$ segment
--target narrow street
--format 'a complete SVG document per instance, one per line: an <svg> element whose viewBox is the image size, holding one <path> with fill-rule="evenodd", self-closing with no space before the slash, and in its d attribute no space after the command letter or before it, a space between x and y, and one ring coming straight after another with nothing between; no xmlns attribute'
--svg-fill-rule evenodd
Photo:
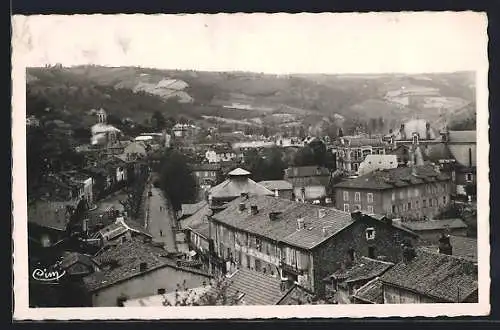
<svg viewBox="0 0 500 330"><path fill-rule="evenodd" d="M146 227L153 237L155 241L165 242L165 249L169 251L177 251L175 240L175 234L172 227L174 224L174 220L172 212L168 209L167 209L164 197L162 191L158 188L151 186L150 190L152 195L147 198L148 213Z"/></svg>

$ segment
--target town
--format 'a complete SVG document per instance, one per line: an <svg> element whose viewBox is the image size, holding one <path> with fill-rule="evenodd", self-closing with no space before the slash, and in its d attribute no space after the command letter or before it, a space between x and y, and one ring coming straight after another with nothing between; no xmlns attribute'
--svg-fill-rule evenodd
<svg viewBox="0 0 500 330"><path fill-rule="evenodd" d="M28 167L28 218L30 282L30 303L31 307L180 306L218 305L389 304L422 303L469 303L478 301L476 171L476 128L440 126L420 115L390 124L382 118L348 129L339 125L316 131L299 126L284 130L266 126L233 130L180 117L168 117L156 111L146 125L123 118L103 107L86 110L86 120L77 130L57 116L66 109L55 109L39 98L28 98L27 131Z"/></svg>

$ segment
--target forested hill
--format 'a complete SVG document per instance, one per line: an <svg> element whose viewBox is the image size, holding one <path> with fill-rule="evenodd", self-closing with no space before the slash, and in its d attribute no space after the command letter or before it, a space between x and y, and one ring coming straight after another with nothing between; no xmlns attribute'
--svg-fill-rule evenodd
<svg viewBox="0 0 500 330"><path fill-rule="evenodd" d="M367 122L371 119L384 118L387 128L413 117L421 117L439 125L453 120L461 122L471 120L475 114L475 91L474 74L467 72L447 74L405 75L388 74L384 75L275 75L240 72L206 72L163 70L129 67L116 68L95 66L82 66L66 68L56 66L48 68L28 68L27 73L28 95L47 100L53 108L63 109L71 120L81 123L87 121L85 113L94 108L103 108L120 119L128 118L139 123L149 119L154 112L160 112L166 117L177 118L181 116L197 121L212 121L235 125L267 125L275 127L294 125L305 125L311 127L325 121L332 121L358 120Z"/></svg>

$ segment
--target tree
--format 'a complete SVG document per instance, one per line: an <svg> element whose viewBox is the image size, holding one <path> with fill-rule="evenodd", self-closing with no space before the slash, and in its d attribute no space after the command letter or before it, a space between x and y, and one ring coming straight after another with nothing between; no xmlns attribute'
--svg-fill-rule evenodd
<svg viewBox="0 0 500 330"><path fill-rule="evenodd" d="M117 115L113 114L108 114L107 117L107 123L110 125L116 126L120 127L122 125L122 121Z"/></svg>
<svg viewBox="0 0 500 330"><path fill-rule="evenodd" d="M293 164L296 166L308 166L315 165L315 161L314 154L312 150L309 146L302 147L304 148L299 149L295 155L293 160Z"/></svg>
<svg viewBox="0 0 500 330"><path fill-rule="evenodd" d="M183 154L176 150L169 149L165 152L161 166L160 175L160 187L170 201L175 211L179 211L183 202L192 202L197 195L197 184L190 168L189 168L187 159Z"/></svg>
<svg viewBox="0 0 500 330"><path fill-rule="evenodd" d="M326 165L327 155L327 150L326 146L321 140L317 139L316 139L309 143L309 149L310 147L313 153L314 163L314 164L320 166L324 166Z"/></svg>
<svg viewBox="0 0 500 330"><path fill-rule="evenodd" d="M166 125L166 121L163 115L160 111L155 111L152 116L152 118L151 120L153 128L159 131L160 130L164 129Z"/></svg>
<svg viewBox="0 0 500 330"><path fill-rule="evenodd" d="M230 306L239 305L240 301L237 290L231 293L229 289L232 283L229 279L220 276L213 279L208 287L204 285L207 290L199 296L193 289L191 289L187 286L185 279L182 285L178 284L177 285L173 299L168 299L166 296L162 304L165 306Z"/></svg>

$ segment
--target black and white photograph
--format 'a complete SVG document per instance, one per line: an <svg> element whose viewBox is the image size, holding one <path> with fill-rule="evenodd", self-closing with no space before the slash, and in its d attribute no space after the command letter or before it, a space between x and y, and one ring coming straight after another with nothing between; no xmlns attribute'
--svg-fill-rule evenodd
<svg viewBox="0 0 500 330"><path fill-rule="evenodd" d="M13 137L14 301L18 319L353 317L388 316L488 315L489 311L489 203L487 51L486 15L470 12L382 13L129 15L13 16Z"/></svg>

